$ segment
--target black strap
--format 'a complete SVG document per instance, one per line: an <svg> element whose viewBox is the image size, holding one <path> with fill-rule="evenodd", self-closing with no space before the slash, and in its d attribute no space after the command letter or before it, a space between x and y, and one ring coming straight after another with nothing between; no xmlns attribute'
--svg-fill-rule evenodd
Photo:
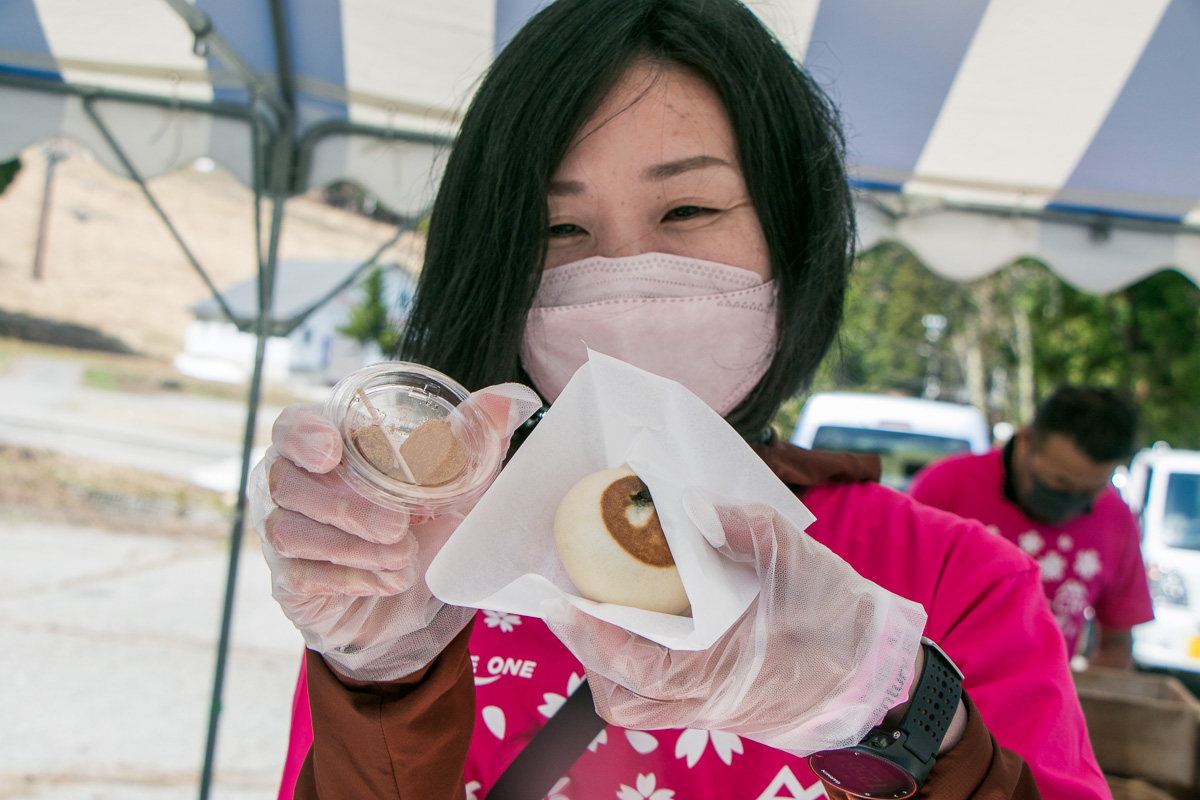
<svg viewBox="0 0 1200 800"><path fill-rule="evenodd" d="M487 794L486 800L540 800L546 796L559 778L565 775L607 723L596 713L590 688L586 680L567 698L562 706L535 735L528 745L519 753Z"/></svg>
<svg viewBox="0 0 1200 800"><path fill-rule="evenodd" d="M909 707L898 726L905 734L904 747L924 764L931 766L958 707L962 691L962 674L957 667L939 647L925 640L922 645L925 657L922 673L910 695L912 699Z"/></svg>

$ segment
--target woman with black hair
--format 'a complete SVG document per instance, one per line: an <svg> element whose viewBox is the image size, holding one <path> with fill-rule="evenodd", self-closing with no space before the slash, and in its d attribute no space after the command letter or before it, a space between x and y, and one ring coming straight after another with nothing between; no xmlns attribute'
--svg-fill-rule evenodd
<svg viewBox="0 0 1200 800"><path fill-rule="evenodd" d="M398 357L442 370L487 399L503 381L530 384L550 404L586 356L581 343L680 382L719 411L818 518L802 533L760 508L718 507L732 554L754 564L763 586L758 599L717 646L697 653L674 652L563 608L542 621L486 611L472 628L473 610L445 606L430 595L413 563L418 541L425 565L456 524L448 516L419 524L355 497L330 471L341 454L338 434L314 407L289 407L275 425L272 450L257 471L251 507L272 571L276 598L310 644L297 700L289 768L281 796L307 797L499 797L516 783L506 770L586 675L596 707L612 726L587 735L573 752L556 746L531 760L550 772L535 795L557 798L816 797L845 790L878 797L1035 797L1106 798L1054 623L1042 601L1036 565L979 526L923 507L877 484L878 462L864 457L803 452L774 438L767 424L780 404L807 384L837 331L854 244L854 218L835 113L819 91L748 9L734 0L559 0L534 17L498 57L464 117L432 214L424 271ZM907 607L923 609L925 646L879 627L815 631L804 626L817 605L879 612L839 579L812 574L809 541L818 542ZM812 752L797 735L842 725L865 709L868 734L857 746ZM856 674L894 669L895 696L851 697ZM622 315L596 315L596 304L619 303ZM815 598L793 587L825 579ZM520 421L498 424L507 437Z"/></svg>

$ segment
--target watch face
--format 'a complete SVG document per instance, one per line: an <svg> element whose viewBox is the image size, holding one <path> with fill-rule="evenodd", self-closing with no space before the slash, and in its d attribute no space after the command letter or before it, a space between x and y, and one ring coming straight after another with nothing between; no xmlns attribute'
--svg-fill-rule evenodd
<svg viewBox="0 0 1200 800"><path fill-rule="evenodd" d="M855 748L847 748L839 750L822 751L809 756L809 765L818 776L848 794L862 798L898 800L909 797L916 793L918 787L912 775L892 762L866 751Z"/></svg>

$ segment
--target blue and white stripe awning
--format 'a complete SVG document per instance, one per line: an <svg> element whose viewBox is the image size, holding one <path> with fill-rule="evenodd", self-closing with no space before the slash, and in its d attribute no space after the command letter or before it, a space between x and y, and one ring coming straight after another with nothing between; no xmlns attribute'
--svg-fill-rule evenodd
<svg viewBox="0 0 1200 800"><path fill-rule="evenodd" d="M840 106L847 130L864 246L885 238L902 240L937 271L960 280L980 276L1022 255L1038 256L1080 288L1106 292L1163 267L1176 267L1200 283L1200 2L1187 0L752 0L748 3L807 67ZM65 134L93 148L112 168L122 169L95 122L98 117L144 176L161 174L209 154L250 184L254 173L249 120L277 126L270 98L286 98L295 123L289 139L296 150L294 192L344 177L367 186L391 206L414 214L427 205L437 182L439 141L449 137L493 51L543 2L528 0L283 0L285 31L277 31L265 0L6 0L0 8L0 156L52 135ZM188 8L206 14L218 35L206 56L193 53L195 35L185 22ZM257 109L250 108L246 73L264 89ZM220 45L239 56L249 73L233 69ZM157 98L157 106L122 99L121 92ZM99 87L109 94L92 100L78 87Z"/></svg>
<svg viewBox="0 0 1200 800"><path fill-rule="evenodd" d="M911 246L935 269L958 279L976 277L1021 255L1039 256L1075 285L1098 291L1110 290L1165 266L1176 266L1196 280L1200 275L1200 5L1193 0L967 0L894 3L883 0L828 0L809 6L811 23L799 37L805 64L838 102L847 125L855 179L873 208L860 213L865 241L894 237Z"/></svg>
<svg viewBox="0 0 1200 800"><path fill-rule="evenodd" d="M438 143L447 141L493 50L494 0L440 0L436 3L380 0L286 0L286 33L278 36L266 0L46 0L2 0L0 12L0 157L50 136L65 135L91 148L114 172L126 171L91 115L100 119L143 178L182 168L200 156L210 156L251 186L253 177L250 119L269 126L280 126L271 99L285 99L294 122L289 138L297 151L298 191L337 179L350 179L369 187L394 209L417 214L427 206L436 187ZM263 90L255 109L245 82L216 46L203 55L194 52L196 37L183 17L189 8L206 14L221 42L237 55Z"/></svg>

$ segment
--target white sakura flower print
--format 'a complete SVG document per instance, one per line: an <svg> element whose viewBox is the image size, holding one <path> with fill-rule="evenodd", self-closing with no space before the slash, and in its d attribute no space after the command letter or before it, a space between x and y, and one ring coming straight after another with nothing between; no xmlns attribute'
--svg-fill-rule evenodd
<svg viewBox="0 0 1200 800"><path fill-rule="evenodd" d="M638 753L642 755L646 755L656 750L659 744L658 740L653 734L644 731L626 730L625 733L627 740L633 749Z"/></svg>
<svg viewBox="0 0 1200 800"><path fill-rule="evenodd" d="M506 716L501 708L491 705L483 708L481 714L487 729L498 739L503 740L506 732Z"/></svg>
<svg viewBox="0 0 1200 800"><path fill-rule="evenodd" d="M477 793L482 787L481 783L477 781L471 781L466 784L466 800L478 800Z"/></svg>
<svg viewBox="0 0 1200 800"><path fill-rule="evenodd" d="M553 717L565 702L567 698L557 693L543 693L543 699L544 701L542 705L538 706L538 710L544 717L549 718Z"/></svg>
<svg viewBox="0 0 1200 800"><path fill-rule="evenodd" d="M1101 572L1102 566L1098 552L1094 549L1088 548L1079 551L1074 562L1074 573L1084 580L1090 580Z"/></svg>
<svg viewBox="0 0 1200 800"><path fill-rule="evenodd" d="M1032 556L1036 556L1042 549L1045 543L1043 537L1035 530L1030 530L1018 536L1018 544L1021 550Z"/></svg>
<svg viewBox="0 0 1200 800"><path fill-rule="evenodd" d="M607 728L605 728L596 736L588 746L588 750L594 753L597 751L600 745L607 744L608 740L607 732Z"/></svg>
<svg viewBox="0 0 1200 800"><path fill-rule="evenodd" d="M714 750L725 765L731 765L733 753L743 754L743 747L741 739L738 735L720 731L711 731L710 736Z"/></svg>
<svg viewBox="0 0 1200 800"><path fill-rule="evenodd" d="M1074 546L1073 538L1068 534L1060 534L1057 539L1057 546L1060 551L1064 552L1068 552L1072 550Z"/></svg>
<svg viewBox="0 0 1200 800"><path fill-rule="evenodd" d="M677 741L675 752L676 758L685 758L688 768L694 767L706 749L708 743L711 737L714 751L726 766L731 765L733 753L743 754L743 747L740 737L735 734L719 731L688 729L681 734Z"/></svg>
<svg viewBox="0 0 1200 800"><path fill-rule="evenodd" d="M500 612L489 610L483 610L484 620L489 629L499 627L500 631L506 633L513 632L515 626L520 625L522 621L521 617L505 612Z"/></svg>
<svg viewBox="0 0 1200 800"><path fill-rule="evenodd" d="M987 530L991 533L995 535L1000 535L1001 531L999 527L993 524L990 524L985 526Z"/></svg>
<svg viewBox="0 0 1200 800"><path fill-rule="evenodd" d="M546 796L546 800L571 800L564 794L562 792L570 782L570 778L564 777L557 781Z"/></svg>
<svg viewBox="0 0 1200 800"><path fill-rule="evenodd" d="M1069 636L1073 636L1079 631L1079 622L1087 605L1087 587L1079 581L1074 579L1068 579L1060 585L1050 603L1052 613L1064 633Z"/></svg>
<svg viewBox="0 0 1200 800"><path fill-rule="evenodd" d="M617 794L618 800L674 800L674 790L664 788L656 790L656 776L652 774L639 774L636 781L636 788L621 784Z"/></svg>
<svg viewBox="0 0 1200 800"><path fill-rule="evenodd" d="M1061 580L1065 574L1066 561L1057 551L1051 551L1038 560L1043 582L1051 582Z"/></svg>
<svg viewBox="0 0 1200 800"><path fill-rule="evenodd" d="M548 718L552 717L561 707L566 701L566 697L570 695L583 681L583 677L573 672L569 679L565 695L556 693L543 693L543 704L538 707L538 711L544 716Z"/></svg>

